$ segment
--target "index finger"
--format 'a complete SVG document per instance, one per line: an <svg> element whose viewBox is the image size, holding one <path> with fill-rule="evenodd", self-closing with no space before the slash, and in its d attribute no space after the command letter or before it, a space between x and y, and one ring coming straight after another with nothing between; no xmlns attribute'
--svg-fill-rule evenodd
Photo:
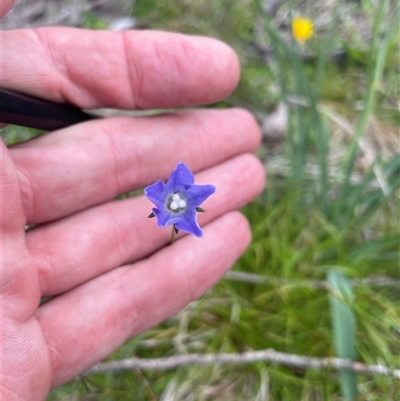
<svg viewBox="0 0 400 401"><path fill-rule="evenodd" d="M120 32L83 30L81 29L52 27L2 32L2 62L1 66L2 86L25 93L55 101L71 103L82 108L110 107L128 109L167 108L212 103L228 95L236 86L239 75L239 65L237 57L231 48L219 41L207 38L155 31L130 31Z"/></svg>

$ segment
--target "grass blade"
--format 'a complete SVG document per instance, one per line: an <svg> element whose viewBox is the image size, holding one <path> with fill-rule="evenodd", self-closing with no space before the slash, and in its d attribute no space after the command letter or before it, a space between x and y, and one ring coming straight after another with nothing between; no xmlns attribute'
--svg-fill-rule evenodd
<svg viewBox="0 0 400 401"><path fill-rule="evenodd" d="M399 12L400 8L398 5L394 12L389 25L385 32L382 42L378 43L378 37L379 31L375 28L371 51L371 58L370 62L372 66L372 70L369 82L369 87L366 93L364 101L364 108L360 115L355 131L353 140L350 146L346 159L344 169L345 169L346 181L341 189L335 213L334 220L337 221L342 212L346 209L346 205L348 194L351 185L350 180L356 158L358 146L358 142L363 135L367 126L370 117L374 110L377 88L382 76L385 66L385 62L391 39L398 27ZM382 13L386 2L382 2L378 11L375 25L381 26Z"/></svg>
<svg viewBox="0 0 400 401"><path fill-rule="evenodd" d="M337 357L348 359L355 360L355 320L352 310L344 303L353 301L353 293L349 282L345 276L336 270L330 270L327 276L327 280L332 290L329 297L331 308L331 315L333 330L333 335L335 352ZM340 383L343 396L345 400L353 400L358 394L355 372L344 369L340 371Z"/></svg>

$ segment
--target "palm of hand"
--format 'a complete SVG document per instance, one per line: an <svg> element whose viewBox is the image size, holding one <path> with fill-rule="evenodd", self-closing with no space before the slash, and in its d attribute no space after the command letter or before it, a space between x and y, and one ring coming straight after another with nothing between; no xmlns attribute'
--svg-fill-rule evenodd
<svg viewBox="0 0 400 401"><path fill-rule="evenodd" d="M202 294L218 280L247 246L250 236L246 221L239 213L230 211L242 206L258 194L264 183L263 169L254 156L245 153L255 151L260 139L257 126L249 113L239 110L196 110L149 118L117 117L85 123L43 136L7 149L1 142L1 243L2 357L1 394L5 400L21 399L39 400L45 398L49 389L70 379L103 358L126 340L165 319ZM2 74L4 87L59 101L69 101L81 107L116 107L123 108L178 107L211 102L223 97L235 87L238 74L237 60L231 50L218 42L203 38L190 38L181 35L149 32L109 33L54 28L32 31L4 32L3 37L3 57ZM214 183L217 193L205 203L206 213L201 215L204 239L184 235L172 246L165 247L171 231L158 229L153 221L146 219L152 204L142 196L121 201L113 200L117 195L167 177L178 161L186 161L194 171L203 171L196 176L197 183ZM42 296L51 296L47 303L39 306ZM26 224L37 226L25 231Z"/></svg>

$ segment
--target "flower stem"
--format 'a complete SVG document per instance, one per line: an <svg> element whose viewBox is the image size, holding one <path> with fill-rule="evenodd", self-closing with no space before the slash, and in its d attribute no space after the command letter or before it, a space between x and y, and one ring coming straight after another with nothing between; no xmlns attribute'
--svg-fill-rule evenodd
<svg viewBox="0 0 400 401"><path fill-rule="evenodd" d="M175 224L174 226L173 224L172 228L172 232L170 242L171 245L175 242L176 234Z"/></svg>

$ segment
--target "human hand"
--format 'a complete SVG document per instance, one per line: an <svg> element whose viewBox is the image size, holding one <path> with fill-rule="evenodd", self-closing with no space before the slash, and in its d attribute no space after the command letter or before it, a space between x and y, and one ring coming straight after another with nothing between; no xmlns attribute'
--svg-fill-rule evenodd
<svg viewBox="0 0 400 401"><path fill-rule="evenodd" d="M245 219L236 210L260 193L264 183L264 168L250 152L254 152L259 143L258 127L251 115L243 110L207 110L188 110L173 114L146 118L116 117L92 121L47 134L7 149L1 141L1 322L2 365L0 398L4 400L43 400L51 387L60 385L95 364L128 339L164 320L207 291L226 271L241 254L249 243L250 233ZM2 32L2 87L57 101L66 101L82 108L109 107L133 109L180 107L213 102L229 94L237 83L239 71L236 55L226 46L211 39L159 32L95 32L62 28ZM207 212L198 216L205 235L202 239L180 234L174 245L167 246L171 231L158 228L153 220L146 219L153 205L143 196L115 202L116 196L166 178L180 160L184 162L196 173L196 183L214 184L218 191L203 204ZM3 16L10 1L2 0ZM39 307L42 296L53 297ZM25 231L26 224L37 226Z"/></svg>

